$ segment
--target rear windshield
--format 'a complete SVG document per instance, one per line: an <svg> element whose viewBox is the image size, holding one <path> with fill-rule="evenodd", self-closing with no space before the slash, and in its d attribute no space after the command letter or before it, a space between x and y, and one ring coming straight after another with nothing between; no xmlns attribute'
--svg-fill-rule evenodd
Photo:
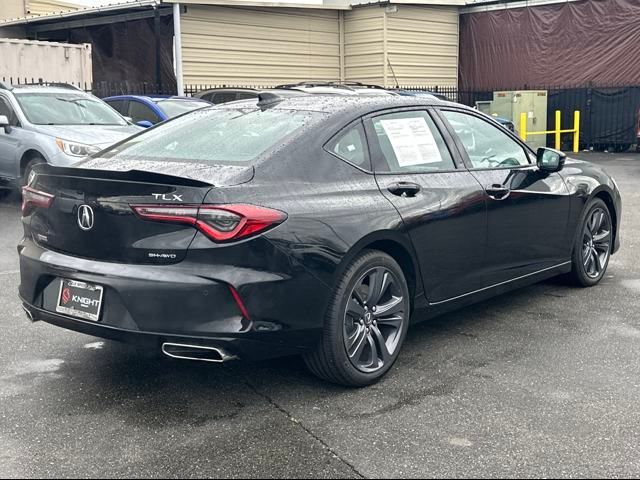
<svg viewBox="0 0 640 480"><path fill-rule="evenodd" d="M166 114L169 119L191 111L212 105L209 102L190 100L167 99L169 100L161 100L156 102L157 106Z"/></svg>
<svg viewBox="0 0 640 480"><path fill-rule="evenodd" d="M16 93L16 98L29 122L38 125L78 125L127 126L126 120L111 107L101 100L81 92L71 92L69 93Z"/></svg>
<svg viewBox="0 0 640 480"><path fill-rule="evenodd" d="M119 145L101 154L102 158L149 160L177 160L198 163L246 163L256 159L264 153L275 148L296 134L302 127L315 121L326 114L315 112L269 109L262 111L253 107L244 109L214 108L194 112L172 121L158 126Z"/></svg>

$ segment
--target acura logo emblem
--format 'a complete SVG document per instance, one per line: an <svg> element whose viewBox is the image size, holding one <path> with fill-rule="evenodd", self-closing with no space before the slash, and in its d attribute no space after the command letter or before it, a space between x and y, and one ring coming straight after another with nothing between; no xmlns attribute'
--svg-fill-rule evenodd
<svg viewBox="0 0 640 480"><path fill-rule="evenodd" d="M85 231L88 231L92 229L94 225L94 211L90 206L86 205L81 205L78 210L78 223L80 228Z"/></svg>

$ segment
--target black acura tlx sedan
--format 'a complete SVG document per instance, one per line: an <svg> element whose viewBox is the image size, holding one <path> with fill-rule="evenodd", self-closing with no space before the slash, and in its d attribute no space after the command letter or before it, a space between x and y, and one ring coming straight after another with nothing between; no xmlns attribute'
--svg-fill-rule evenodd
<svg viewBox="0 0 640 480"><path fill-rule="evenodd" d="M264 93L260 98L200 110L137 135L68 169L38 165L23 192L24 237L19 246L21 274L20 296L29 318L99 337L151 345L169 357L217 362L301 354L312 372L326 380L349 386L365 386L381 378L397 360L410 323L560 274L569 274L579 286L593 286L603 278L611 256L620 246L621 196L614 180L597 167L546 148L535 153L509 131L477 111L455 104L415 97L341 98L316 96L282 97Z"/></svg>

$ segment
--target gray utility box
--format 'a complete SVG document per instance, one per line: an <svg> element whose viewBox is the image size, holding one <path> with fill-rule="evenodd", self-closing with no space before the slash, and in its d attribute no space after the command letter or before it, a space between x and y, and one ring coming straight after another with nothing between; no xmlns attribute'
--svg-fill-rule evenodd
<svg viewBox="0 0 640 480"><path fill-rule="evenodd" d="M521 113L525 112L527 119L527 132L547 131L548 92L543 90L536 90L534 91L500 91L494 92L494 98L492 102L478 102L478 109L488 114L505 118L512 120L519 135L520 133L520 123ZM535 149L547 146L547 135L528 135L526 143Z"/></svg>

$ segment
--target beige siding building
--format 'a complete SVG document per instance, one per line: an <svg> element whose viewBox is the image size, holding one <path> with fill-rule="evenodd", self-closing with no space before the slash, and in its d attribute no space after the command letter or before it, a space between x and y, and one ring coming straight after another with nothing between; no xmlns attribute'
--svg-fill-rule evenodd
<svg viewBox="0 0 640 480"><path fill-rule="evenodd" d="M367 83L384 85L385 81L384 67L385 63L385 9L376 6L358 7L345 13L344 23L345 33L344 38L345 46L344 51L345 79Z"/></svg>
<svg viewBox="0 0 640 480"><path fill-rule="evenodd" d="M37 16L44 15L66 11L74 11L80 8L78 5L71 2L59 0L0 0L0 20L10 19L23 17L31 15Z"/></svg>
<svg viewBox="0 0 640 480"><path fill-rule="evenodd" d="M185 84L220 84L269 86L293 81L298 79L335 80L340 78L340 48L339 13L335 10L300 9L284 8L248 8L194 5L187 8L187 12L182 16L182 43L184 78Z"/></svg>
<svg viewBox="0 0 640 480"><path fill-rule="evenodd" d="M415 87L456 86L458 78L459 7L465 5L466 0L392 0L359 4L360 0L132 0L123 4L77 10L71 2L60 0L0 0L3 4L0 16L23 15L21 19L0 21L0 36L23 29L25 37L46 40L65 38L61 31L151 18L158 13L164 17L173 16L174 30L182 32L175 40L174 52L164 52L164 58L176 58L175 70L183 85L234 86L268 86L305 81L354 81L391 87L396 86ZM143 48L138 45L128 45L130 49ZM104 48L93 48L97 55ZM103 56L104 63L112 60Z"/></svg>
<svg viewBox="0 0 640 480"><path fill-rule="evenodd" d="M458 42L458 7L448 5L465 2L441 2L408 0L406 4L394 3L355 5L309 1L294 8L281 7L287 2L267 7L232 6L238 2L221 0L164 0L168 3L181 3L186 9L181 18L184 84L204 84L246 86L268 86L306 80L356 81L387 86L457 86Z"/></svg>

